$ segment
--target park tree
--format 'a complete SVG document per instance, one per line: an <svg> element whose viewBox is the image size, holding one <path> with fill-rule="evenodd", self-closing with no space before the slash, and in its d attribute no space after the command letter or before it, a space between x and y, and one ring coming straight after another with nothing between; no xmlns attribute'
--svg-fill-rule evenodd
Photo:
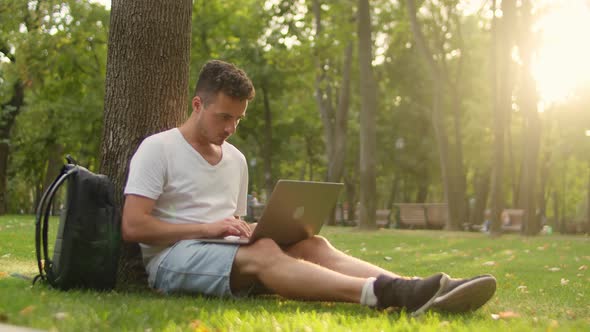
<svg viewBox="0 0 590 332"><path fill-rule="evenodd" d="M522 60L521 71L521 83L518 96L518 100L523 114L523 150L521 172L519 205L524 209L523 233L527 235L535 235L540 229L540 221L537 211L538 170L541 134L541 119L537 108L538 100L535 81L532 75L532 63L534 59L536 46L535 41L537 40L533 31L533 26L532 7L530 1L524 0L521 5L521 18L520 31L518 45Z"/></svg>
<svg viewBox="0 0 590 332"><path fill-rule="evenodd" d="M4 45L2 54L7 61L0 61L0 70L3 83L0 89L0 100L5 106L2 111L3 147L10 147L10 151L0 154L3 160L8 159L8 188L2 188L2 196L7 197L9 212L32 212L41 194L54 179L63 163L64 153L70 153L91 169L96 165L97 141L89 138L100 136L104 77L104 56L106 52L106 29L108 25L108 13L101 5L71 1L25 2L0 3L1 21L7 23L0 28L0 39ZM53 203L57 206L58 200Z"/></svg>
<svg viewBox="0 0 590 332"><path fill-rule="evenodd" d="M123 192L130 159L142 140L152 134L180 125L186 116L188 98L187 93L190 54L192 1L188 0L171 2L159 0L133 2L113 0L111 10L111 23L109 35L105 89L104 126L101 145L101 155L100 170L111 178L118 194L115 200L120 207L123 202ZM119 279L124 284L137 279L139 271L143 271L137 244L129 244L124 247L121 262Z"/></svg>
<svg viewBox="0 0 590 332"><path fill-rule="evenodd" d="M408 15L415 44L421 54L429 69L432 83L432 123L437 141L444 195L448 205L448 215L446 228L451 229L460 229L461 225L467 221L466 183L463 156L463 146L461 113L460 109L462 104L459 92L464 55L459 52L459 59L454 73L450 73L448 61L450 29L454 28L461 42L461 23L455 10L456 2L436 5L429 3L428 11L432 14L431 20L446 28L440 30L436 25L430 29L432 42L428 41L423 30L423 26L417 18L417 8L414 0L407 0ZM452 130L450 135L447 127L446 94L450 91L452 108L451 116Z"/></svg>
<svg viewBox="0 0 590 332"><path fill-rule="evenodd" d="M493 166L493 172L491 190L491 232L499 235L501 224L501 214L505 205L504 178L506 137L512 105L513 75L513 65L511 57L512 48L514 44L514 35L510 32L515 28L516 12L515 0L503 0L501 6L503 14L501 18L496 18L496 0L492 4L492 25L491 29L492 39L492 54L491 58L492 72L492 97L494 125Z"/></svg>
<svg viewBox="0 0 590 332"><path fill-rule="evenodd" d="M347 23L352 21L351 5L343 7L350 10L343 15L329 15L332 19L328 27L332 29L331 33L325 31L326 19L322 13L322 4L320 0L314 0L311 7L313 12L315 33L314 39L315 85L315 98L322 122L326 148L327 172L325 180L329 182L339 182L343 179L346 156L348 120L353 50L353 41L350 29L351 25ZM335 44L334 29L339 31L344 40L339 44L344 45L341 51L340 62L334 51L339 49ZM334 214L332 213L328 224L335 224ZM334 19L344 17L345 22L339 22ZM333 69L341 64L341 70ZM332 7L338 7L334 3Z"/></svg>
<svg viewBox="0 0 590 332"><path fill-rule="evenodd" d="M11 131L16 118L24 104L24 94L25 84L22 78L17 74L10 81L6 72L11 69L4 65L0 68L2 89L0 103L0 215L6 214L7 205L7 178ZM0 56L13 66L17 66L17 58L15 52L15 45L10 41L11 34L18 30L20 24L23 23L27 31L37 31L39 28L39 13L41 10L38 6L30 11L25 2L16 6L7 2L3 0L0 4L0 17L3 23L2 33L0 35ZM7 90L5 86L11 87Z"/></svg>
<svg viewBox="0 0 590 332"><path fill-rule="evenodd" d="M371 8L368 0L358 0L358 59L360 75L359 86L361 103L360 122L360 224L361 228L376 228L376 133L375 126L377 107L377 86L375 80L372 66L373 58L373 45L371 21Z"/></svg>
<svg viewBox="0 0 590 332"><path fill-rule="evenodd" d="M420 54L415 47L408 47L412 42L410 26L407 22L404 6L400 4L386 3L381 5L381 12L376 18L380 27L377 33L385 37L385 51L375 57L384 63L375 67L380 93L384 96L380 100L380 111L377 115L377 130L378 180L381 204L388 209L395 209L394 203L405 202L425 203L426 201L439 199L436 187L439 180L437 169L438 164L432 148L435 144L433 139L430 112L427 102L431 99L431 92L427 68L423 66L421 61L414 61L420 58Z"/></svg>

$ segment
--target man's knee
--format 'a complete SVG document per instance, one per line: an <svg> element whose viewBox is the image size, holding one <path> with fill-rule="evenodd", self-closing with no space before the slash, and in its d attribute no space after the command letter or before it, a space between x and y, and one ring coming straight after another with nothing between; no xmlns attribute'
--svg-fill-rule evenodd
<svg viewBox="0 0 590 332"><path fill-rule="evenodd" d="M316 235L312 237L298 243L289 248L287 251L289 255L297 258L306 259L310 259L316 257L325 253L334 248L327 239L321 236Z"/></svg>
<svg viewBox="0 0 590 332"><path fill-rule="evenodd" d="M235 259L235 264L240 270L240 272L248 274L256 274L265 268L273 265L285 255L277 244L272 239L261 239L250 245L241 247L240 247Z"/></svg>

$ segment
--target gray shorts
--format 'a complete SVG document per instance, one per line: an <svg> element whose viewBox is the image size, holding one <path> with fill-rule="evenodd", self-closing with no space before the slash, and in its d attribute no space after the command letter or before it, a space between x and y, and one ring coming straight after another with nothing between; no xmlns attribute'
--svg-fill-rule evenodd
<svg viewBox="0 0 590 332"><path fill-rule="evenodd" d="M164 293L196 293L210 296L225 297L233 296L230 286L230 275L234 259L239 246L234 244L224 244L206 243L194 240L183 240L168 248L150 260L146 268L148 275L149 286Z"/></svg>

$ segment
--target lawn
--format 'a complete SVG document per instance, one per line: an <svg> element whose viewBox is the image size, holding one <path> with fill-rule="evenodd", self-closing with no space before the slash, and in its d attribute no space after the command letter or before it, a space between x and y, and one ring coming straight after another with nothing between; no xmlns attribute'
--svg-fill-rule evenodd
<svg viewBox="0 0 590 332"><path fill-rule="evenodd" d="M2 216L0 220L0 323L62 331L333 331L590 331L590 238L586 236L564 236L556 235L533 237L506 235L499 238L490 238L484 234L456 232L384 230L365 232L349 228L327 227L321 232L337 247L353 255L402 274L424 276L440 270L459 277L491 272L498 280L498 289L494 298L475 314L449 315L430 313L414 319L404 313L378 311L352 304L318 303L290 301L275 296L234 300L225 300L188 296L164 296L148 291L98 293L86 291L59 292L43 285L33 285L21 276L33 277L36 273L33 216Z"/></svg>

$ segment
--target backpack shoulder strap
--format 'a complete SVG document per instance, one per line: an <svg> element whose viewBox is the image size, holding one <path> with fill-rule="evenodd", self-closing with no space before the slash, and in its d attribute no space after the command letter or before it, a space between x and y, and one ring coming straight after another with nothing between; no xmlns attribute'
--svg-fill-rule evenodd
<svg viewBox="0 0 590 332"><path fill-rule="evenodd" d="M46 280L46 274L43 272L48 270L48 266L51 264L48 253L48 221L51 208L51 204L56 193L59 188L65 181L68 177L77 171L77 165L69 163L63 166L60 173L43 194L36 210L35 231L36 255L39 274L33 280L34 285L38 279ZM74 159L68 155L67 161L69 162ZM44 269L43 262L45 260L45 267ZM43 223L41 223L41 218L43 218Z"/></svg>

